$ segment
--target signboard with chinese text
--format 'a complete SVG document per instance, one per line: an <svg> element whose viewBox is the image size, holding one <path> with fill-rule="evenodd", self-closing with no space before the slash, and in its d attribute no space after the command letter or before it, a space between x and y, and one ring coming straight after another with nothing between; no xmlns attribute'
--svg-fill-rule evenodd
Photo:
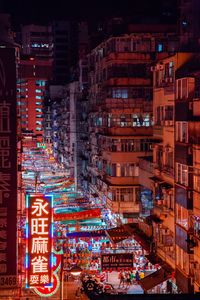
<svg viewBox="0 0 200 300"><path fill-rule="evenodd" d="M26 277L27 287L31 288L40 287L51 287L53 284L53 195L48 195L34 194L32 195L27 195L26 200L27 215L26 236Z"/></svg>
<svg viewBox="0 0 200 300"><path fill-rule="evenodd" d="M102 254L101 257L101 264L102 270L107 270L112 269L112 270L120 268L132 268L133 266L133 254L129 253L122 253L114 254L108 253L110 254Z"/></svg>
<svg viewBox="0 0 200 300"><path fill-rule="evenodd" d="M58 221L70 220L78 220L94 218L99 218L101 215L101 210L98 208L96 209L87 210L83 211L70 213L62 214L54 214L54 220Z"/></svg>
<svg viewBox="0 0 200 300"><path fill-rule="evenodd" d="M15 276L17 273L17 196L17 125L16 102L16 73L15 48L0 48L0 276L7 276L4 278L12 278L9 276Z"/></svg>

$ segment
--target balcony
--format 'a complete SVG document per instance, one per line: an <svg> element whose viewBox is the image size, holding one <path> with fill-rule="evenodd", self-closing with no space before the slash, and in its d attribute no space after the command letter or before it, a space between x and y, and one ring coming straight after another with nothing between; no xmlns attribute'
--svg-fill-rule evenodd
<svg viewBox="0 0 200 300"><path fill-rule="evenodd" d="M106 183L111 186L113 185L114 186L126 186L131 185L129 186L139 185L139 178L138 176L132 177L112 177L108 175L103 175L103 176L102 180Z"/></svg>
<svg viewBox="0 0 200 300"><path fill-rule="evenodd" d="M135 109L137 111L142 109L143 112L152 112L152 101L147 101L143 98L138 98L134 99L128 98L124 99L118 98L106 98L103 102L99 103L99 104L104 111L106 110L113 111L111 110L132 109L134 113Z"/></svg>
<svg viewBox="0 0 200 300"><path fill-rule="evenodd" d="M120 214L127 213L139 213L139 204L136 203L132 201L125 201L127 202L121 201L119 202L113 201L107 198L107 207L109 207L113 213L122 213Z"/></svg>
<svg viewBox="0 0 200 300"><path fill-rule="evenodd" d="M103 128L102 133L108 136L119 136L117 135L124 136L132 135L137 136L148 136L153 134L153 129L152 127L148 127L142 126L144 127L121 127Z"/></svg>

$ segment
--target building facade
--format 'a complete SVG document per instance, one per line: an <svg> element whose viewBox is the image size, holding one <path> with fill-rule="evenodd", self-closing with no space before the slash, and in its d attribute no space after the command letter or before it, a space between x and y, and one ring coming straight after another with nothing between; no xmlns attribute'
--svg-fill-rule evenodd
<svg viewBox="0 0 200 300"><path fill-rule="evenodd" d="M21 121L20 124L22 132L29 131L33 132L38 138L38 140L43 141L44 129L44 101L48 87L49 83L48 81L51 77L52 71L52 64L51 60L44 60L37 58L29 57L21 58L19 66L17 84L17 105L18 115Z"/></svg>
<svg viewBox="0 0 200 300"><path fill-rule="evenodd" d="M163 48L160 54L156 50L157 41L163 34L156 35L140 33L111 38L101 44L93 50L89 56L89 104L90 108L89 119L89 142L91 151L89 157L88 167L89 195L91 197L98 195L111 211L116 214L119 220L124 216L132 219L139 214L140 208L140 194L139 171L138 165L139 161L138 156L149 156L152 150L153 134L152 79L150 65L157 59L157 54L161 56L166 56ZM173 51L174 47L170 50L170 43L166 50Z"/></svg>

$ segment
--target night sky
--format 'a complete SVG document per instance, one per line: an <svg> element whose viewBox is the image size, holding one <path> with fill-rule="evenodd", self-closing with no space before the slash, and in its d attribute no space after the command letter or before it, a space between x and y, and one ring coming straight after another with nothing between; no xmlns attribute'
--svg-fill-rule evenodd
<svg viewBox="0 0 200 300"><path fill-rule="evenodd" d="M0 0L0 10L11 14L13 24L25 24L34 22L37 23L45 23L54 19L94 19L109 16L125 16L142 15L147 17L160 16L171 10L173 14L176 0L111 0L48 0Z"/></svg>

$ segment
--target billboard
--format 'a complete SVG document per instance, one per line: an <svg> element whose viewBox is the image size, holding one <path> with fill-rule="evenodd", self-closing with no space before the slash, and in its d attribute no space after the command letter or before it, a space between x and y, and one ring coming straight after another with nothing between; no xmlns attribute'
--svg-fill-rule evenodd
<svg viewBox="0 0 200 300"><path fill-rule="evenodd" d="M16 285L17 263L17 126L16 103L16 73L15 48L0 48L0 278L2 283L0 286L6 286L7 282L11 284L7 285L12 287L12 286Z"/></svg>
<svg viewBox="0 0 200 300"><path fill-rule="evenodd" d="M102 270L108 270L112 269L112 270L116 269L117 270L123 268L133 268L133 254L131 253L119 253L115 254L109 253L107 254L101 254L101 266Z"/></svg>
<svg viewBox="0 0 200 300"><path fill-rule="evenodd" d="M41 287L41 288L53 286L53 195L31 194L33 195L26 195L26 208L27 212L26 227L26 287L29 288Z"/></svg>

